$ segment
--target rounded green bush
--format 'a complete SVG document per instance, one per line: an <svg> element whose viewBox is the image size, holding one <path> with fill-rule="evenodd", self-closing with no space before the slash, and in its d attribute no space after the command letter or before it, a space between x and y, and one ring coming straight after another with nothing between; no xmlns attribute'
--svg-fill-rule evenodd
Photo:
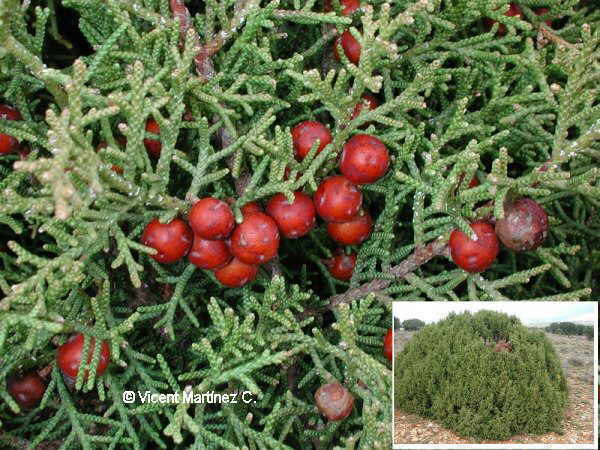
<svg viewBox="0 0 600 450"><path fill-rule="evenodd" d="M426 326L414 335L401 352L397 354L395 365L395 407L405 412L413 413L433 419L463 436L481 439L505 439L517 433L539 434L560 429L567 400L567 384L556 352L543 332L528 330L516 317L492 311L481 311L476 313L452 314L438 323Z"/></svg>

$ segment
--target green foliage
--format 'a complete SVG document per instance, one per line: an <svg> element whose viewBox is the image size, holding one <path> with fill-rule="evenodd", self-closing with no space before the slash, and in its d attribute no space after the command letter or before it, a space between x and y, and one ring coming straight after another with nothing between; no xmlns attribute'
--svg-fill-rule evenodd
<svg viewBox="0 0 600 450"><path fill-rule="evenodd" d="M593 336L593 326L588 326L580 324L576 324L571 322L554 322L549 325L545 330L551 333L566 335L573 335L586 336L590 340Z"/></svg>
<svg viewBox="0 0 600 450"><path fill-rule="evenodd" d="M517 433L539 434L551 431L560 431L567 399L567 384L557 354L543 332L527 330L516 317L492 311L480 311L476 313L452 314L442 321L425 327L417 333L395 357L395 407L404 411L418 414L438 421L461 435L481 439L505 439Z"/></svg>
<svg viewBox="0 0 600 450"><path fill-rule="evenodd" d="M503 16L509 0L362 0L362 9L352 17L342 16L338 0L333 0L334 12L323 13L321 0L224 0L188 1L192 28L183 35L167 0L1 0L0 5L0 101L18 108L23 121L0 120L0 131L16 137L32 150L29 155L0 155L0 379L23 370L47 368L49 387L39 408L23 415L0 381L0 446L17 447L53 442L66 448L241 448L389 448L391 371L380 350L389 322L390 300L497 300L501 299L572 300L600 296L600 214L600 104L600 12L592 0L546 0L557 29L550 31L533 11L542 1L523 0L524 20ZM355 273L349 284L332 278L323 262L336 248L321 222L305 239L283 241L277 261L261 268L257 281L241 289L224 289L209 271L201 271L183 261L163 267L147 256L154 252L138 242L145 225L156 216L164 221L186 214L193 202L202 196L233 197L237 220L245 203L300 189L312 194L323 177L334 173L344 141L360 131L378 136L388 147L393 160L388 175L362 189L366 207L375 219L374 233L359 249ZM503 199L521 195L533 197L547 209L552 227L543 247L520 256L503 249L493 268L482 274L469 274L453 265L444 248L451 230L479 217L501 216ZM110 343L112 364L103 377L67 386L54 364L56 347L75 331ZM123 403L119 392L125 389L158 392L183 391L189 384L195 391L253 391L256 405L148 405ZM336 378L357 397L354 414L341 423L326 423L315 408L312 396L318 386ZM289 129L308 118L321 121L330 128L335 140L321 152L296 161ZM333 41L346 27L362 43L360 65L332 58ZM382 106L351 120L352 109L368 91L378 96ZM501 37L481 23L486 16L506 24L509 33ZM161 157L151 159L144 146L144 138L161 140ZM151 117L160 125L159 137L144 129ZM211 58L199 62L199 47L215 50ZM432 243L439 251L420 261L419 257ZM482 182L477 188L467 187L473 174ZM109 145L98 154L95 147L104 140Z"/></svg>
<svg viewBox="0 0 600 450"><path fill-rule="evenodd" d="M415 331L420 329L424 327L425 326L425 322L424 322L419 319L409 319L402 322L402 326L405 330L410 331Z"/></svg>

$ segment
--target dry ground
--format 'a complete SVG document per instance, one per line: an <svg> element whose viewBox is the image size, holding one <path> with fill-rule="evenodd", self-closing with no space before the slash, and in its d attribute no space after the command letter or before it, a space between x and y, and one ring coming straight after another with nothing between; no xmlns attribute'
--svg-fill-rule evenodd
<svg viewBox="0 0 600 450"><path fill-rule="evenodd" d="M544 443L593 443L593 410L594 406L593 363L594 343L581 336L563 336L548 334L560 357L566 374L569 388L569 398L564 425L564 434L550 433L542 435L529 435L521 434L504 441L476 441L461 437L437 423L421 417L396 410L394 420L394 443L403 444L409 443L430 444L436 443L463 444L482 443L486 444L503 443L507 444ZM395 332L395 352L399 351L412 336L412 332Z"/></svg>

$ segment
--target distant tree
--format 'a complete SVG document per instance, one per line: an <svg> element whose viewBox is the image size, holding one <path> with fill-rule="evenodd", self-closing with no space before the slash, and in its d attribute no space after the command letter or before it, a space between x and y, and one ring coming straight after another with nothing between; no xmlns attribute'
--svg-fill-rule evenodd
<svg viewBox="0 0 600 450"><path fill-rule="evenodd" d="M555 322L546 327L546 331L556 334L567 335L585 335L590 341L593 337L593 326L589 326L577 324L570 322Z"/></svg>
<svg viewBox="0 0 600 450"><path fill-rule="evenodd" d="M403 322L402 325L407 331L413 331L418 330L424 327L426 323L418 319L408 319Z"/></svg>
<svg viewBox="0 0 600 450"><path fill-rule="evenodd" d="M402 322L396 317L394 317L394 330L400 330L398 329L402 328Z"/></svg>

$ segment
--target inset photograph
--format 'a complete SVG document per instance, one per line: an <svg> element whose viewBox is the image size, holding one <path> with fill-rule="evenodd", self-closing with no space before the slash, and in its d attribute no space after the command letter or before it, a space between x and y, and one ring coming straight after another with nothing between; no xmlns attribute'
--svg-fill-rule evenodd
<svg viewBox="0 0 600 450"><path fill-rule="evenodd" d="M549 448L597 448L598 356L597 352L598 304L590 302L395 302L393 306L394 322L393 374L394 448L427 448L435 444L452 444L487 445L480 448L539 448L540 443Z"/></svg>

